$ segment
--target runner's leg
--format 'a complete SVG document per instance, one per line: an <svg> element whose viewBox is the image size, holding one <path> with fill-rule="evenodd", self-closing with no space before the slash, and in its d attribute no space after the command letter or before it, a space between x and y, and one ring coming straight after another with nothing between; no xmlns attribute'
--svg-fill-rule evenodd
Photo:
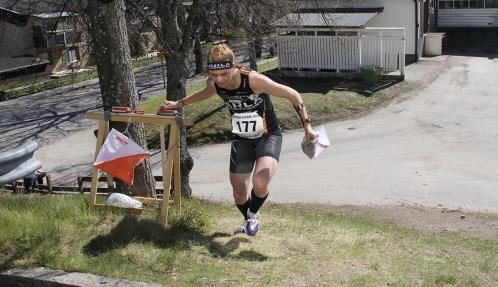
<svg viewBox="0 0 498 287"><path fill-rule="evenodd" d="M234 235L243 234L247 234L247 228L248 210L250 206L251 202L251 198L248 198L248 193L251 173L240 174L234 173L230 173L230 180L232 187L234 200L237 207L242 214L244 218L240 226L236 228L233 232Z"/></svg>
<svg viewBox="0 0 498 287"><path fill-rule="evenodd" d="M249 140L239 140L241 139L232 141L232 144L230 158L230 176L229 176L232 187L234 200L237 207L244 217L242 224L234 231L234 234L239 234L246 233L247 217L251 201L248 196L251 174L254 168L255 156L255 141Z"/></svg>
<svg viewBox="0 0 498 287"><path fill-rule="evenodd" d="M248 198L249 186L251 174L249 173L244 174L230 173L230 181L232 186L234 201L237 206L247 220L247 210L250 205L250 198Z"/></svg>
<svg viewBox="0 0 498 287"><path fill-rule="evenodd" d="M256 162L255 168L252 180L253 185L252 196L250 211L253 213L257 213L263 204L267 197L269 192L269 184L278 167L278 161L274 158L269 156L265 156L259 158Z"/></svg>
<svg viewBox="0 0 498 287"><path fill-rule="evenodd" d="M269 191L268 187L271 180L277 169L282 143L282 134L270 134L263 137L259 142L256 149L256 161L252 179L253 189L251 195L252 199L250 209L251 213L257 213L267 197Z"/></svg>

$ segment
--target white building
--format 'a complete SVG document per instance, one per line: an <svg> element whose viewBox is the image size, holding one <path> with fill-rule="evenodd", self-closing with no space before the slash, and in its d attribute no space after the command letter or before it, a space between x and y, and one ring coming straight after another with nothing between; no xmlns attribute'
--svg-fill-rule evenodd
<svg viewBox="0 0 498 287"><path fill-rule="evenodd" d="M498 42L498 0L438 0L435 5L436 23L438 31L445 32L453 45L467 45L471 44L478 45L496 45Z"/></svg>
<svg viewBox="0 0 498 287"><path fill-rule="evenodd" d="M498 0L439 0L437 18L438 23L437 24L439 28L498 28Z"/></svg>
<svg viewBox="0 0 498 287"><path fill-rule="evenodd" d="M422 53L422 35L426 23L422 6L423 0L358 0L356 1L303 1L300 9L277 21L275 25L279 34L278 43L279 60L281 69L313 70L331 72L358 71L362 66L369 65L381 66L386 72L400 71L402 75L405 63L415 62Z"/></svg>

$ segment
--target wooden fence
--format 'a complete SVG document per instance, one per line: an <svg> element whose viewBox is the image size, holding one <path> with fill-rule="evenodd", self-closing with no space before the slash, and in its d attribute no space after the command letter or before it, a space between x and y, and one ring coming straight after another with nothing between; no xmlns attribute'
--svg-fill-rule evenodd
<svg viewBox="0 0 498 287"><path fill-rule="evenodd" d="M366 30L358 36L306 36L284 35L278 37L277 43L279 59L279 68L305 70L344 72L351 71L356 71L365 66L378 66L383 68L384 73L399 71L404 75L404 68L405 46L404 35L395 35L392 33L385 35L379 30Z"/></svg>

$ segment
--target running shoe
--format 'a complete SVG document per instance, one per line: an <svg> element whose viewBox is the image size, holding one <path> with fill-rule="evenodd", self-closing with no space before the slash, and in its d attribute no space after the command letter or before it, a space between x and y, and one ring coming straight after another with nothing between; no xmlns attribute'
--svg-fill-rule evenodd
<svg viewBox="0 0 498 287"><path fill-rule="evenodd" d="M234 230L233 235L244 234L246 234L246 229L247 221L245 220L243 220L242 224L236 229Z"/></svg>
<svg viewBox="0 0 498 287"><path fill-rule="evenodd" d="M259 231L259 212L255 213L252 213L249 209L248 211L248 217L247 221L246 230L247 235L252 236L256 236Z"/></svg>

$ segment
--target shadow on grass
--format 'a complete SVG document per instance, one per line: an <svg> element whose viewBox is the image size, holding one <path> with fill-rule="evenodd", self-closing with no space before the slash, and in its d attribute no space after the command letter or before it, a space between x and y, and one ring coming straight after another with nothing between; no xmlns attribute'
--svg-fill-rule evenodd
<svg viewBox="0 0 498 287"><path fill-rule="evenodd" d="M266 75L276 82L286 85L302 93L313 93L326 94L332 90L341 91L352 91L364 96L370 96L374 93L387 88L401 81L396 77L386 76L376 84L372 85L367 85L356 79L330 78L297 77L279 76L277 71L270 71L264 75Z"/></svg>
<svg viewBox="0 0 498 287"><path fill-rule="evenodd" d="M247 238L239 237L234 237L224 244L219 243L214 239L222 237L231 237L231 234L218 232L211 235L207 235L196 230L180 227L165 228L156 221L149 219L138 220L135 216L127 215L114 227L108 235L100 235L96 237L83 247L83 253L89 256L98 256L116 249L122 248L133 242L150 242L160 248L190 249L191 243L197 243L205 246L214 257L241 259L253 261L263 261L268 259L268 257L255 251L244 251L236 255L230 254L239 247L241 243L246 243L250 242Z"/></svg>

